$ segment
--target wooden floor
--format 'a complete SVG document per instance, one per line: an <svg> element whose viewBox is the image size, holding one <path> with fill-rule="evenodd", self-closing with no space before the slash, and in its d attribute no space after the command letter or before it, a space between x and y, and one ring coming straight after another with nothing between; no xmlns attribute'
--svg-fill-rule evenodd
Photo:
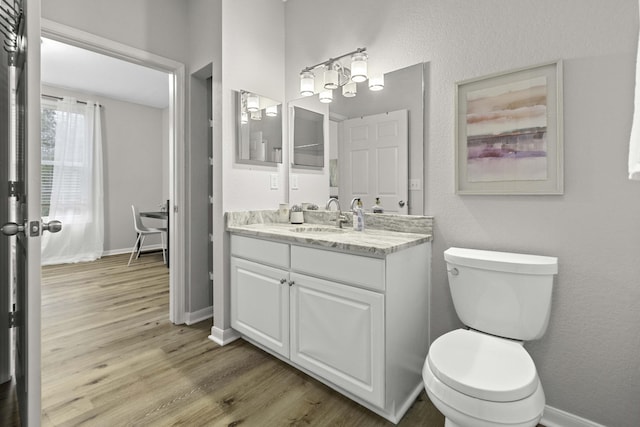
<svg viewBox="0 0 640 427"><path fill-rule="evenodd" d="M49 426L321 426L383 426L392 424L283 362L241 340L221 348L209 340L211 320L192 326L174 326L168 320L168 273L159 254L143 257L130 267L126 267L128 255L113 256L91 263L43 267L42 295L42 426ZM404 426L443 426L444 420L423 393L399 425ZM11 422L0 418L0 424L11 426ZM3 414L8 407L5 403L0 409Z"/></svg>

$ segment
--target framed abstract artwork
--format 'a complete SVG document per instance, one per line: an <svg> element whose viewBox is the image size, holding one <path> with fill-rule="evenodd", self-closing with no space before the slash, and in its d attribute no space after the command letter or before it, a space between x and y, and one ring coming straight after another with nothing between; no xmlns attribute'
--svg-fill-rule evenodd
<svg viewBox="0 0 640 427"><path fill-rule="evenodd" d="M563 193L562 62L558 61L532 67L460 82L456 86L456 194L511 195L558 195Z"/></svg>

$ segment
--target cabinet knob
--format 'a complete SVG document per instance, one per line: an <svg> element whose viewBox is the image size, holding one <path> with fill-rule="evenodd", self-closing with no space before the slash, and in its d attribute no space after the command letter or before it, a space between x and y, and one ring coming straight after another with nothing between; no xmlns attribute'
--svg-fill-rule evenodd
<svg viewBox="0 0 640 427"><path fill-rule="evenodd" d="M295 283L295 281L289 281L289 285L290 287L294 285Z"/></svg>
<svg viewBox="0 0 640 427"><path fill-rule="evenodd" d="M282 284L286 283L287 280L285 278L281 278L283 279L280 279L280 284Z"/></svg>

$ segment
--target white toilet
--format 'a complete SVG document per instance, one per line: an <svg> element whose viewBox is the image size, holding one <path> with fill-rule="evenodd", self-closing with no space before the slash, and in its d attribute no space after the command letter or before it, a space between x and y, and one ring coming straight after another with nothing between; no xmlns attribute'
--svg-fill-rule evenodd
<svg viewBox="0 0 640 427"><path fill-rule="evenodd" d="M553 277L557 272L557 258L549 257L458 248L450 248L444 252L453 302L459 318L469 329L458 329L441 336L432 343L422 373L428 396L445 417L447 427L536 426L542 416L545 404L545 396L533 361L523 346L523 341L539 339L547 328L550 311Z"/></svg>

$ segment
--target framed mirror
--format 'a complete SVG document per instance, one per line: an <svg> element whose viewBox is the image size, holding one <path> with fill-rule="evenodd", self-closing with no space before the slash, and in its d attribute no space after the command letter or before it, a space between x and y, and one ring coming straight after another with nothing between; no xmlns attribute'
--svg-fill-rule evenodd
<svg viewBox="0 0 640 427"><path fill-rule="evenodd" d="M342 211L348 211L352 197L362 198L365 211L370 211L379 197L385 212L422 215L424 211L424 98L425 64L419 63L385 74L385 90L373 92L368 89L366 82L357 84L357 96L345 98L338 93L330 104L320 103L317 95L294 100L288 103L288 109L303 108L325 116L325 167L316 171L290 165L289 204L313 203L324 207L329 197L338 197ZM398 142L388 142L392 135Z"/></svg>
<svg viewBox="0 0 640 427"><path fill-rule="evenodd" d="M250 164L275 164L282 163L282 103L251 92L240 90L242 91L234 91L234 97L236 117L236 162Z"/></svg>
<svg viewBox="0 0 640 427"><path fill-rule="evenodd" d="M290 111L293 128L293 165L298 166L315 167L320 168L324 167L324 143L325 139L324 130L324 122L325 116L318 112L309 110L295 105Z"/></svg>

